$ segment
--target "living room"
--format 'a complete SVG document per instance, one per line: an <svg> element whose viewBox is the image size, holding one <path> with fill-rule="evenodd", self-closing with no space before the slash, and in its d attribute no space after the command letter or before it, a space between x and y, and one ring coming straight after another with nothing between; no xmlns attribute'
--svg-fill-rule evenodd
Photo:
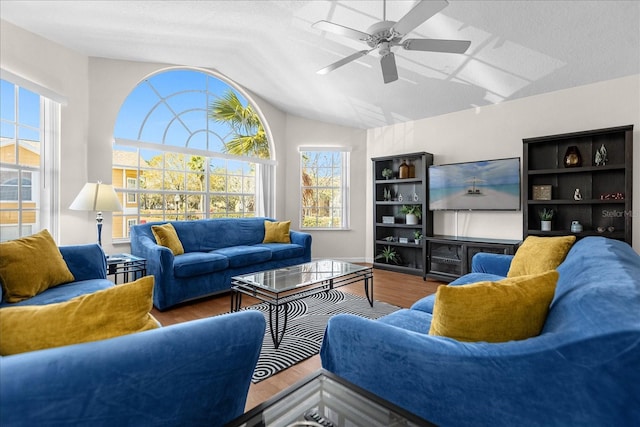
<svg viewBox="0 0 640 427"><path fill-rule="evenodd" d="M303 110L286 111L254 92L250 86L244 88L264 118L270 133L274 159L277 163L275 182L275 219L292 219L292 228L298 229L300 176L298 147L303 146L351 146L351 173L350 226L348 230L313 230L313 259L330 258L359 263L372 263L374 259L374 226L371 158L426 151L434 154L436 164L519 157L523 154L523 139L527 138L627 125L634 125L633 137L640 140L640 62L637 50L638 2L619 2L629 10L636 28L612 28L612 33L625 33L617 58L623 71L609 74L594 72L592 80L563 86L542 85L556 74L563 74L563 64L549 60L548 68L531 78L516 95L510 94L461 109L429 114L419 118L409 118L396 112L398 100L392 99L387 107L384 101L393 97L393 83L383 85L377 69L362 68L362 73L372 72L379 81L379 105L351 105L352 109L377 125L347 125L341 120L329 121L329 115L317 118ZM157 59L140 51L137 57L124 58L116 54L100 57L67 47L37 34L37 27L26 29L8 20L3 1L0 31L0 68L66 98L60 121L59 215L55 241L61 245L83 244L95 241L95 222L93 213L70 210L70 206L85 182L110 181L114 124L123 101L138 83L148 75L177 66L216 72L221 68L206 61L191 63ZM519 240L523 238L523 211L481 212L436 212L433 216L436 234ZM105 212L103 247L107 254L130 252L129 243L112 242L111 217ZM633 229L632 248L640 254L640 213L631 211ZM604 67L598 58L580 58L579 67L610 70L616 67ZM640 182L640 149L633 152L633 183ZM457 83L448 82L453 92L437 89L438 96L456 98ZM476 88L481 100L491 92L478 81ZM420 89L425 103L433 103L436 112L438 100L432 100ZM640 185L633 188L633 198L640 201ZM91 36L79 33L73 36L90 42ZM286 75L278 85L279 90L286 91ZM330 76L339 80L338 69ZM233 82L235 75L222 74ZM613 36L602 34L607 43ZM348 103L345 96L335 102ZM225 55L234 56L233 47ZM345 90L348 83L337 83ZM537 52L544 52L544 47L537 47Z"/></svg>

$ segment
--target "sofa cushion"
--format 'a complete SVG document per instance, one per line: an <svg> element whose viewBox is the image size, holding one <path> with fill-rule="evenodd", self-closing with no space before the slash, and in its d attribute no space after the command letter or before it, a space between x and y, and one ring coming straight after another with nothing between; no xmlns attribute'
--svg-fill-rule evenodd
<svg viewBox="0 0 640 427"><path fill-rule="evenodd" d="M171 223L167 223L162 225L153 225L151 229L157 243L162 246L169 248L173 253L175 255L180 255L185 252L182 244L179 238L175 229Z"/></svg>
<svg viewBox="0 0 640 427"><path fill-rule="evenodd" d="M0 280L4 289L4 300L11 303L18 302L32 297L54 286L73 281L74 277L64 260L57 245L48 231L44 229L36 234L7 242L0 243Z"/></svg>
<svg viewBox="0 0 640 427"><path fill-rule="evenodd" d="M541 274L508 278L495 282L483 282L459 286L440 286L437 291L429 334L448 337L461 341L476 341L499 342L524 339L539 335L544 325L559 275L557 271L552 270Z"/></svg>
<svg viewBox="0 0 640 427"><path fill-rule="evenodd" d="M280 221L282 222L264 220L264 224L265 230L265 235L263 243L290 243L290 225L291 221Z"/></svg>
<svg viewBox="0 0 640 427"><path fill-rule="evenodd" d="M43 305L64 302L76 297L101 290L110 288L115 286L113 282L106 279L91 279L89 280L76 281L59 285L28 299L15 303L0 303L0 307L28 306L29 305Z"/></svg>
<svg viewBox="0 0 640 427"><path fill-rule="evenodd" d="M304 247L296 244L270 243L263 244L259 244L254 246L267 248L272 252L271 260L280 260L301 257L304 255Z"/></svg>
<svg viewBox="0 0 640 427"><path fill-rule="evenodd" d="M173 267L175 276L183 278L216 272L228 268L229 264L229 259L224 255L212 253L194 252L190 252L175 257Z"/></svg>
<svg viewBox="0 0 640 427"><path fill-rule="evenodd" d="M510 266L507 277L512 277L524 275L537 274L556 269L562 262L571 248L576 239L576 236L541 237L535 236L528 236L519 248L518 248Z"/></svg>
<svg viewBox="0 0 640 427"><path fill-rule="evenodd" d="M157 328L159 323L149 313L152 307L153 276L147 276L136 281L77 297L65 302L40 306L7 307L0 309L0 355L15 354L47 348L100 340Z"/></svg>
<svg viewBox="0 0 640 427"><path fill-rule="evenodd" d="M270 249L263 246L256 245L252 246L237 246L219 249L211 252L213 253L223 255L229 259L229 267L234 268L257 264L263 262L269 261L272 257L272 253Z"/></svg>

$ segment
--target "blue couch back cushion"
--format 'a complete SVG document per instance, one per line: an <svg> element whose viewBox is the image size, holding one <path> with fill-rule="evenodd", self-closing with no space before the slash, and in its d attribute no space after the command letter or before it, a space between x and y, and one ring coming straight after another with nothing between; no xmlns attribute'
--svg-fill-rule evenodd
<svg viewBox="0 0 640 427"><path fill-rule="evenodd" d="M574 244L565 260L557 269L560 277L545 325L543 333L556 333L569 334L575 339L624 330L640 330L640 316L632 310L620 310L620 307L640 306L640 257L630 246L623 242L601 237L585 237Z"/></svg>
<svg viewBox="0 0 640 427"><path fill-rule="evenodd" d="M260 244L264 239L264 221L273 219L258 217L256 218L223 218L181 221L168 221L173 225L186 253L191 252L208 252L227 247ZM138 231L148 236L155 242L151 229L152 225L162 225L168 222L152 222L135 226Z"/></svg>

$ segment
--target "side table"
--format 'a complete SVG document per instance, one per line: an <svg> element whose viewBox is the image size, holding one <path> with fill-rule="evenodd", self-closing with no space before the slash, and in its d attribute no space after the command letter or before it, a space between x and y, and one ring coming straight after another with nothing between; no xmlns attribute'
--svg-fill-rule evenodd
<svg viewBox="0 0 640 427"><path fill-rule="evenodd" d="M324 369L320 370L279 393L226 425L227 427L298 426L353 427L384 427L395 426L414 427L435 425L371 393Z"/></svg>
<svg viewBox="0 0 640 427"><path fill-rule="evenodd" d="M146 275L146 259L126 253L119 253L121 254L107 255L107 276L113 276L115 284L127 283L138 279Z"/></svg>

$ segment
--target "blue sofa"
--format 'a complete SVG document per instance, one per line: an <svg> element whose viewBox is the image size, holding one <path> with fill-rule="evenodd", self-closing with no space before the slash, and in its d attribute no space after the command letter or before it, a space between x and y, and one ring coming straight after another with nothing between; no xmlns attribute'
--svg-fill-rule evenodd
<svg viewBox="0 0 640 427"><path fill-rule="evenodd" d="M570 426L640 426L640 256L626 243L601 237L587 237L574 244L563 263L558 267L559 279L544 328L539 336L524 340L499 343L461 342L448 338L428 335L435 296L430 296L416 302L411 309L404 309L374 321L350 315L340 315L330 318L321 351L322 367L434 423L444 426ZM448 285L453 286L487 280L501 280L508 270L512 255L478 254L473 259L472 272Z"/></svg>
<svg viewBox="0 0 640 427"><path fill-rule="evenodd" d="M147 259L147 272L155 276L154 305L160 310L164 310L179 303L230 290L232 276L278 268L309 262L311 258L311 234L290 230L290 243L262 243L265 235L264 224L265 218L222 218L187 221L169 221L175 229L185 251L182 255L174 256L171 250L157 244L151 229L152 225L161 225L167 222L148 223L132 226L130 233L132 254Z"/></svg>
<svg viewBox="0 0 640 427"><path fill-rule="evenodd" d="M252 374L258 359L265 331L265 322L262 314L252 309L241 312L203 319L104 340L0 357L0 426L20 426L221 426L243 413ZM14 304L2 303L2 307L32 304L45 304L64 301L73 297L114 285L106 279L105 255L98 245L60 246L61 253L77 281L52 288L30 299Z"/></svg>

